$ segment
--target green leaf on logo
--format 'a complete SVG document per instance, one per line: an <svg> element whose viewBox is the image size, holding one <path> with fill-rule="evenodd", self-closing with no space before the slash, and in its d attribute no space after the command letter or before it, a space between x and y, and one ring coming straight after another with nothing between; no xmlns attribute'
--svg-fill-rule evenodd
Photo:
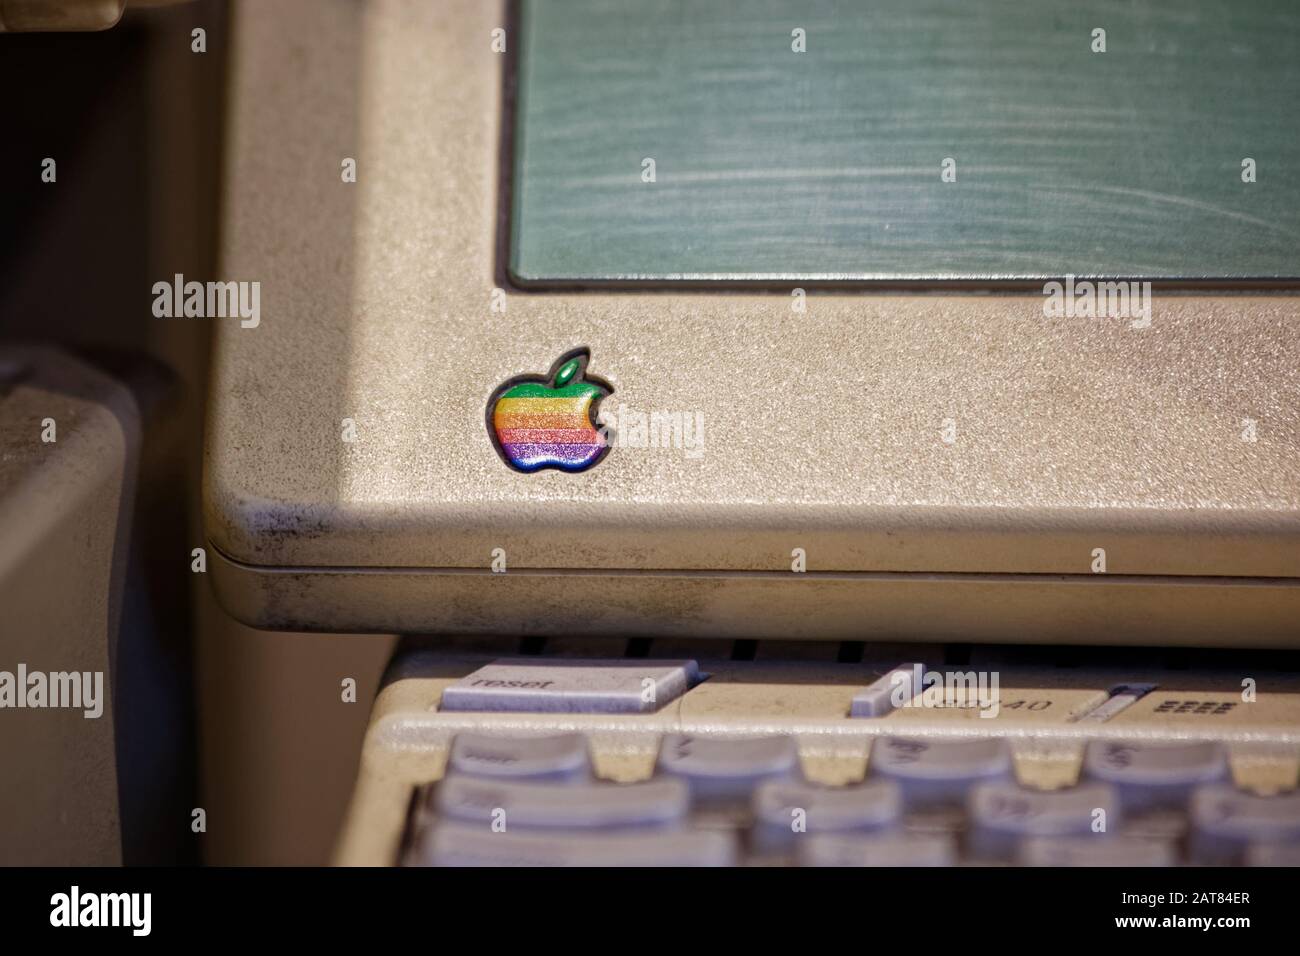
<svg viewBox="0 0 1300 956"><path fill-rule="evenodd" d="M579 370L581 364L580 359L575 358L563 365L555 376L554 385L557 388L563 388L575 377Z"/></svg>

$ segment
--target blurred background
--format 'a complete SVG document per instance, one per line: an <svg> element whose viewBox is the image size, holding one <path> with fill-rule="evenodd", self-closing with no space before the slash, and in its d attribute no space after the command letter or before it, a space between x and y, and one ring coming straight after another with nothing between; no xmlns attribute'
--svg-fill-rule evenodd
<svg viewBox="0 0 1300 956"><path fill-rule="evenodd" d="M0 166L0 351L50 345L129 388L142 422L137 479L132 495L129 551L120 556L123 590L112 683L121 827L121 863L320 864L326 863L351 789L370 704L394 639L371 635L298 635L255 631L232 622L214 602L205 575L191 572L191 549L204 546L198 507L211 320L154 318L151 285L179 273L202 280L216 278L222 169L223 105L231 8L219 0L128 4L116 25L98 32L0 32L0 85L7 92ZM98 856L75 840L55 853L35 836L27 841L0 839L0 864L114 862L111 847ZM8 765L35 768L68 760L60 752L34 752L38 738L15 731L0 737ZM0 612L0 668L12 670L35 639ZM27 30L42 12L40 3L0 0L0 28ZM69 15L113 22L117 0L72 1ZM338 688L347 676L357 680L357 702L345 703ZM192 809L206 810L206 833L191 832ZM26 596L37 615L58 592ZM57 158L56 182L42 182L42 161ZM13 811L0 829L31 826ZM203 29L206 52L192 51L194 29Z"/></svg>

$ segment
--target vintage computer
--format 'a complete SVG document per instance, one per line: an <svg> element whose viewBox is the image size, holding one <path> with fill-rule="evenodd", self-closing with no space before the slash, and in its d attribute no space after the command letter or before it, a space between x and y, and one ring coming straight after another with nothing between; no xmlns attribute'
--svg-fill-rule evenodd
<svg viewBox="0 0 1300 956"><path fill-rule="evenodd" d="M1289 4L845 3L447 0L436 3L238 5L233 20L220 278L261 282L260 323L221 322L214 345L203 500L212 585L233 616L261 628L404 634L375 705L336 862L347 864L1070 864L1295 863L1300 857L1300 684L1290 655L1300 641L1300 150L1294 130L1300 27Z"/></svg>

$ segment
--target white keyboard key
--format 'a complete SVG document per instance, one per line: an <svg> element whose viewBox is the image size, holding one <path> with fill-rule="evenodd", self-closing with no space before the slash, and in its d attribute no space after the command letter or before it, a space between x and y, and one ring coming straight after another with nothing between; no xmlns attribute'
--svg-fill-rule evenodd
<svg viewBox="0 0 1300 956"><path fill-rule="evenodd" d="M1100 694L1098 699L1084 705L1084 709L1071 715L1067 721L1088 724L1097 724L1109 721L1157 688L1157 683L1128 683L1115 686Z"/></svg>
<svg viewBox="0 0 1300 956"><path fill-rule="evenodd" d="M418 865L453 867L491 866L584 867L721 867L737 865L737 850L734 835L718 832L674 831L664 833L579 833L551 834L534 831L495 833L482 828L453 824L439 824L426 831L414 861Z"/></svg>
<svg viewBox="0 0 1300 956"><path fill-rule="evenodd" d="M854 695L851 701L850 717L884 717L923 691L924 664L912 663L897 666Z"/></svg>
<svg viewBox="0 0 1300 956"><path fill-rule="evenodd" d="M448 774L462 774L499 779L550 781L585 780L591 778L591 767L586 737L580 733L528 738L491 736L483 734L459 733L454 739L448 762Z"/></svg>
<svg viewBox="0 0 1300 956"><path fill-rule="evenodd" d="M1101 839L1095 834L1090 836L1033 838L1021 843L1016 861L1023 866L1058 867L1168 867L1176 865L1177 859L1173 844L1165 841L1149 840Z"/></svg>
<svg viewBox="0 0 1300 956"><path fill-rule="evenodd" d="M1012 751L1002 738L934 739L883 737L872 743L869 766L870 776L896 781L900 786L909 807L929 807L942 804L960 804L964 802L971 786L981 782L1013 779Z"/></svg>
<svg viewBox="0 0 1300 956"><path fill-rule="evenodd" d="M811 835L797 843L797 858L799 865L817 867L942 867L955 865L957 861L956 841L949 835L915 835L903 833L885 833L868 835L848 834L827 834Z"/></svg>
<svg viewBox="0 0 1300 956"><path fill-rule="evenodd" d="M812 834L833 832L882 830L899 825L903 807L901 795L896 784L886 781L840 787L825 787L798 781L779 780L760 783L753 797L754 837L755 850L763 854L788 850L798 841Z"/></svg>
<svg viewBox="0 0 1300 956"><path fill-rule="evenodd" d="M1222 745L1211 741L1149 743L1136 741L1100 740L1089 743L1083 760L1082 775L1086 779L1110 783L1116 787L1125 811L1164 807L1185 806L1192 790L1198 785L1230 781L1228 761Z"/></svg>
<svg viewBox="0 0 1300 956"><path fill-rule="evenodd" d="M1245 865L1255 867L1300 867L1300 842L1288 844L1253 844L1247 848L1244 859Z"/></svg>
<svg viewBox="0 0 1300 956"><path fill-rule="evenodd" d="M917 808L908 805L905 797L905 809L903 826L909 833L958 836L966 831L967 825L964 801L960 803L947 803Z"/></svg>
<svg viewBox="0 0 1300 956"><path fill-rule="evenodd" d="M630 784L595 783L562 785L522 782L503 782L465 777L447 777L436 788L433 801L434 813L440 818L480 825L485 831L542 828L584 830L666 826L684 821L689 807L689 791L682 782L669 779Z"/></svg>
<svg viewBox="0 0 1300 956"><path fill-rule="evenodd" d="M696 661L523 659L502 659L486 665L443 690L439 707L443 711L581 713L649 713L663 707L700 681Z"/></svg>
<svg viewBox="0 0 1300 956"><path fill-rule="evenodd" d="M693 798L704 801L741 799L748 802L754 788L765 779L798 776L799 764L797 745L792 737L782 736L742 739L721 739L679 734L665 736L662 740L657 762L657 772L688 782Z"/></svg>
<svg viewBox="0 0 1300 956"><path fill-rule="evenodd" d="M1081 836L1100 840L1111 839L1119 829L1120 821L1117 795L1111 786L1103 784L1087 784L1068 789L1049 791L1030 790L1009 782L990 782L976 785L968 798L971 852L979 858L1007 860L1014 858L1020 842L1033 837ZM1103 825L1105 830L1094 830Z"/></svg>
<svg viewBox="0 0 1300 956"><path fill-rule="evenodd" d="M1232 865L1242 862L1250 844L1300 844L1300 790L1264 797L1238 790L1229 785L1220 784L1198 788L1192 795L1190 807L1192 830L1190 849L1193 862L1215 865Z"/></svg>
<svg viewBox="0 0 1300 956"><path fill-rule="evenodd" d="M1125 839L1130 838L1168 842L1180 845L1185 839L1189 830L1189 821L1185 805L1174 807L1158 807L1130 812L1129 805L1120 797L1120 803L1124 818L1119 836Z"/></svg>

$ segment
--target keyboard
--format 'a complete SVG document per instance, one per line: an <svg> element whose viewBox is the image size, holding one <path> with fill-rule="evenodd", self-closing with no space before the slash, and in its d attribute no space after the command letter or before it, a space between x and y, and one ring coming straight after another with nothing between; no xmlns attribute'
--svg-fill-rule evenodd
<svg viewBox="0 0 1300 956"><path fill-rule="evenodd" d="M1294 865L1300 857L1300 677L1277 654L1205 659L1096 650L1076 662L1073 652L976 648L970 661L947 666L942 648L914 644L881 651L910 654L922 670L885 659L845 660L836 645L759 645L745 661L728 641L706 658L707 641L641 649L655 659L591 658L591 652L504 658L460 651L444 640L399 651L375 704L353 800L333 859L340 864L426 866L1069 866ZM891 706L880 691L901 674L962 670L998 676L998 706Z"/></svg>
<svg viewBox="0 0 1300 956"><path fill-rule="evenodd" d="M419 788L412 803L403 863L433 866L914 866L1003 865L1055 866L1300 865L1300 791L1262 794L1234 785L1225 747L1214 741L1093 741L1086 746L1077 782L1052 790L1019 781L1007 738L923 738L885 736L874 741L863 781L830 787L809 779L801 769L798 746L791 736L723 739L681 733L660 739L652 774L629 784L600 779L594 772L587 737L577 733L536 737L466 734L455 736L444 779Z"/></svg>

